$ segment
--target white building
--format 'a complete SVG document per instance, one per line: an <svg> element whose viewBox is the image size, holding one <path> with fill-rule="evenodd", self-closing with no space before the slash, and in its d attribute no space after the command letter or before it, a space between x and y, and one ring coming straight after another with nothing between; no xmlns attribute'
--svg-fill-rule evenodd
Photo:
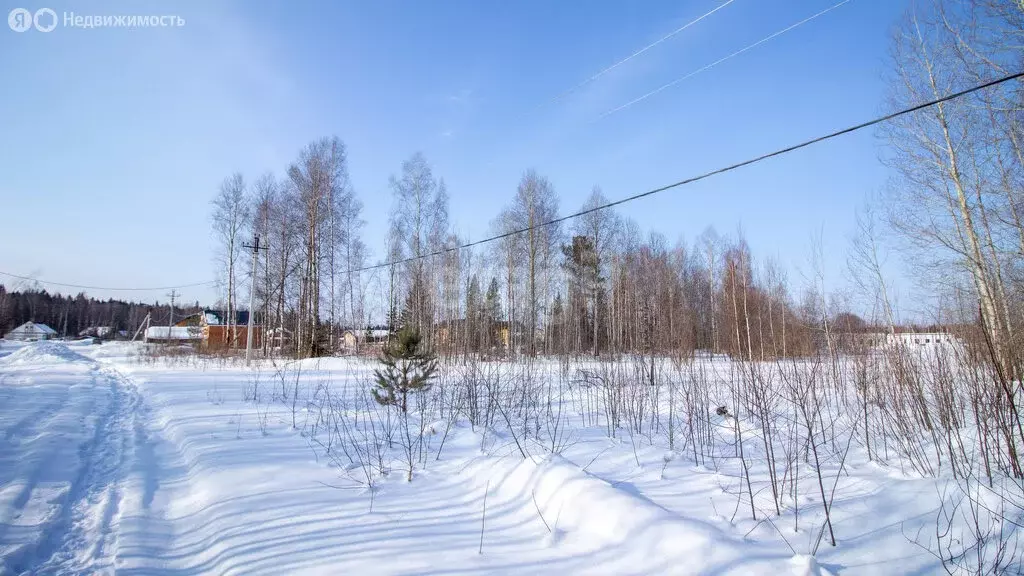
<svg viewBox="0 0 1024 576"><path fill-rule="evenodd" d="M163 326L151 326L146 329L144 335L144 342L149 343L182 344L194 344L202 342L202 330L197 327Z"/></svg>
<svg viewBox="0 0 1024 576"><path fill-rule="evenodd" d="M369 328L359 330L348 329L343 332L342 337L342 347L348 350L354 350L359 345L386 343L391 333L388 329Z"/></svg>
<svg viewBox="0 0 1024 576"><path fill-rule="evenodd" d="M878 348L892 346L899 344L909 349L935 349L948 347L961 346L962 342L960 338L952 334L941 332L900 332L895 334L887 333L875 333L866 335L870 347Z"/></svg>
<svg viewBox="0 0 1024 576"><path fill-rule="evenodd" d="M114 332L111 326L93 326L80 331L79 336L88 336L104 338L108 337Z"/></svg>
<svg viewBox="0 0 1024 576"><path fill-rule="evenodd" d="M25 323L6 334L5 338L9 340L26 341L48 340L57 337L57 332L45 324L35 323L30 321Z"/></svg>

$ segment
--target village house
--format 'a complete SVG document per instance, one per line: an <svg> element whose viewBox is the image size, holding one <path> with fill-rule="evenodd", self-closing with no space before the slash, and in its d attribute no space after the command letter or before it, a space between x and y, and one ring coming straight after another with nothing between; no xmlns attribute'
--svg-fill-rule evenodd
<svg viewBox="0 0 1024 576"><path fill-rule="evenodd" d="M4 339L18 341L35 341L52 339L57 337L57 332L45 324L36 323L29 321L19 326L6 334Z"/></svg>
<svg viewBox="0 0 1024 576"><path fill-rule="evenodd" d="M482 345L491 350L505 351L509 350L511 343L511 333L510 324L505 321L493 321L488 324L480 324L476 329L484 332L476 335L478 341L474 346ZM435 345L446 350L454 350L456 346L463 347L468 330L465 319L460 319L442 321L435 324L434 329L434 339Z"/></svg>
<svg viewBox="0 0 1024 576"><path fill-rule="evenodd" d="M890 332L876 331L868 331L857 333L841 333L837 337L841 350L849 352L884 349L899 346L909 350L928 351L959 348L964 345L961 338L948 332L932 331L916 331L898 328L895 334Z"/></svg>
<svg viewBox="0 0 1024 576"><path fill-rule="evenodd" d="M342 332L341 341L341 346L342 350L350 353L354 352L363 347L372 347L377 350L386 343L391 333L387 328L377 326L361 329L346 329Z"/></svg>
<svg viewBox="0 0 1024 576"><path fill-rule="evenodd" d="M292 331L282 327L278 327L264 331L266 341L271 350L280 350L291 343L293 335Z"/></svg>
<svg viewBox="0 0 1024 576"><path fill-rule="evenodd" d="M896 334L884 333L868 334L868 342L871 347L877 347L892 346L898 343L908 347L921 347L934 348L957 345L962 343L959 337L949 333L941 332L897 332Z"/></svg>
<svg viewBox="0 0 1024 576"><path fill-rule="evenodd" d="M174 327L198 329L199 339L199 344L205 351L217 351L231 348L242 349L246 348L249 336L248 327L249 311L236 311L233 326L227 321L228 315L225 311L208 309L199 313L187 316L176 322ZM263 327L254 323L253 330L253 346L258 347L262 346Z"/></svg>
<svg viewBox="0 0 1024 576"><path fill-rule="evenodd" d="M91 326L80 331L78 336L85 337L108 338L113 335L113 328L109 326Z"/></svg>
<svg viewBox="0 0 1024 576"><path fill-rule="evenodd" d="M248 312L240 311L235 314L235 326L230 325L223 320L227 316L223 311L213 310L204 310L200 313L184 316L172 326L150 326L146 328L144 338L147 343L176 344L190 344L201 348L205 351L217 351L231 348L242 349L246 347L249 335L248 324ZM253 326L253 347L262 346L262 326Z"/></svg>
<svg viewBox="0 0 1024 576"><path fill-rule="evenodd" d="M145 343L164 344L193 345L198 345L202 343L202 333L197 327L177 326L170 327L166 326L149 326L144 333L144 339Z"/></svg>

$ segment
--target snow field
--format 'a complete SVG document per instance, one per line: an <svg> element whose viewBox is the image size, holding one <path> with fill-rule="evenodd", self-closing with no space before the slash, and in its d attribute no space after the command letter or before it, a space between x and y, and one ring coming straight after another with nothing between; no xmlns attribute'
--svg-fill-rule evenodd
<svg viewBox="0 0 1024 576"><path fill-rule="evenodd" d="M783 513L775 515L755 426L742 423L758 520L752 519L741 464L726 441L733 432L727 416L715 419L718 450L698 465L678 429L675 451L669 450L662 423L623 424L609 438L608 417L580 387L562 391L558 417L493 426L430 411L416 446L413 480L408 483L400 423L390 412L365 401L373 363L342 358L244 368L236 364L195 358L147 360L134 345L73 346L45 342L22 347L0 346L0 534L1 574L45 573L202 574L547 574L926 574L942 569L937 560L911 540L917 532L933 530L938 494L947 480L910 477L897 467L868 462L864 448L853 443L845 462L823 461L823 476L835 491L831 510L838 546L820 545L815 558L809 555L823 528L823 506L813 477L799 468L799 494L782 496ZM541 363L533 376L551 393L564 384L557 363ZM469 414L468 402L455 393L461 368L446 365L439 387ZM729 378L728 361L708 360L720 384ZM385 426L394 430L392 446L383 439ZM409 428L419 430L419 415L413 414Z"/></svg>
<svg viewBox="0 0 1024 576"><path fill-rule="evenodd" d="M130 417L133 392L118 385L96 365L62 345L48 342L22 348L0 359L0 400L4 440L0 447L0 549L3 559L0 569L5 573L103 571L117 544L116 537L120 495L116 489L126 458L126 443L119 433L125 418Z"/></svg>

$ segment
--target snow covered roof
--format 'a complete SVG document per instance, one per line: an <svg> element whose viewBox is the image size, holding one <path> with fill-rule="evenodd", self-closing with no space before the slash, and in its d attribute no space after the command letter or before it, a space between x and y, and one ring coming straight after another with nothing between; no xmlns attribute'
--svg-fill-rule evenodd
<svg viewBox="0 0 1024 576"><path fill-rule="evenodd" d="M190 340L199 339L201 336L200 332L189 327L150 326L145 330L145 340Z"/></svg>
<svg viewBox="0 0 1024 576"><path fill-rule="evenodd" d="M356 338L361 339L368 337L372 339L386 339L390 335L390 331L386 329L348 329L344 331L353 334Z"/></svg>
<svg viewBox="0 0 1024 576"><path fill-rule="evenodd" d="M45 324L37 323L29 321L21 325L9 332L5 337L13 339L28 337L51 336L55 336L57 332Z"/></svg>

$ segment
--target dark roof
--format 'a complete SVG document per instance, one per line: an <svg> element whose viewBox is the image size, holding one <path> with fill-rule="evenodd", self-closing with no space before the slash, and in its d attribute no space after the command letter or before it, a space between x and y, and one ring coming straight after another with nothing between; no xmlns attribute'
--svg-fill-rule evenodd
<svg viewBox="0 0 1024 576"><path fill-rule="evenodd" d="M222 310L204 309L202 314L208 325L228 325L227 319L228 315L226 311ZM249 311L235 311L235 325L244 325L248 323L249 315Z"/></svg>

